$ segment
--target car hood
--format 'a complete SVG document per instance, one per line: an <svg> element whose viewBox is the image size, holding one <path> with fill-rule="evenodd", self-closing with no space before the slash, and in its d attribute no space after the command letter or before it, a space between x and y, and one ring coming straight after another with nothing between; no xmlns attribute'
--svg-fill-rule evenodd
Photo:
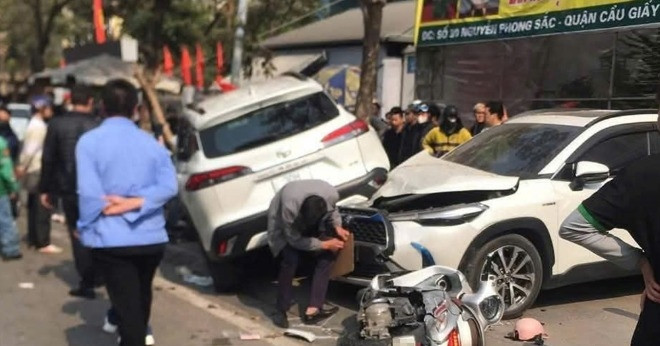
<svg viewBox="0 0 660 346"><path fill-rule="evenodd" d="M382 197L386 198L403 195L440 193L466 191L493 191L510 190L517 186L519 178L499 175L479 170L437 158L422 152L395 168L388 176L386 183L372 196L372 201Z"/></svg>

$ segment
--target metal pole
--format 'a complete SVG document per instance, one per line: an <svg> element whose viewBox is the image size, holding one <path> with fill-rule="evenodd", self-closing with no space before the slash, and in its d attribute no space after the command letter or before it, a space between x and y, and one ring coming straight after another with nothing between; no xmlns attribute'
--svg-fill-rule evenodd
<svg viewBox="0 0 660 346"><path fill-rule="evenodd" d="M231 71L232 84L239 86L242 66L243 46L243 40L245 35L244 26L247 20L248 4L248 0L238 0L237 17L238 21L235 35Z"/></svg>

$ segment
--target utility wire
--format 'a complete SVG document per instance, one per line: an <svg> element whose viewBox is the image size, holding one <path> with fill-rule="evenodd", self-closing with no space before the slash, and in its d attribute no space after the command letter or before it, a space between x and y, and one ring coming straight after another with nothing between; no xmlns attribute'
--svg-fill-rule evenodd
<svg viewBox="0 0 660 346"><path fill-rule="evenodd" d="M310 16L318 13L337 4L347 1L348 0L337 0L322 6L308 13L295 18L288 22L278 26L258 36L259 40L263 39L265 36L269 36L274 33L283 28L296 23Z"/></svg>

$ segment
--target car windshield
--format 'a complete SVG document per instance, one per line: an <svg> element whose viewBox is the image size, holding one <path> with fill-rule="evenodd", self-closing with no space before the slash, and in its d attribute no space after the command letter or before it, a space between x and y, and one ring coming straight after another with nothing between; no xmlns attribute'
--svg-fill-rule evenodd
<svg viewBox="0 0 660 346"><path fill-rule="evenodd" d="M268 144L294 135L317 126L334 118L339 114L337 107L323 92L320 92L293 100L268 106L246 114L227 122L215 126L200 132L201 143L206 156L210 158L218 157L235 153Z"/></svg>
<svg viewBox="0 0 660 346"><path fill-rule="evenodd" d="M488 130L447 154L442 159L492 173L507 176L514 176L526 179L535 178L540 170L544 167L573 139L580 133L581 127L561 125L535 124L506 124Z"/></svg>

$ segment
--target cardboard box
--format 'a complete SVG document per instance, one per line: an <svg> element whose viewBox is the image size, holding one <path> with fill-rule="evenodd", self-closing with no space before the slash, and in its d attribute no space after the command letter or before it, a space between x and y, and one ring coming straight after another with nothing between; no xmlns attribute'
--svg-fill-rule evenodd
<svg viewBox="0 0 660 346"><path fill-rule="evenodd" d="M343 249L339 251L337 255L337 259L331 271L330 278L333 279L346 275L354 271L355 264L354 262L355 258L354 247L354 239L353 234L350 234L349 238L344 244Z"/></svg>

